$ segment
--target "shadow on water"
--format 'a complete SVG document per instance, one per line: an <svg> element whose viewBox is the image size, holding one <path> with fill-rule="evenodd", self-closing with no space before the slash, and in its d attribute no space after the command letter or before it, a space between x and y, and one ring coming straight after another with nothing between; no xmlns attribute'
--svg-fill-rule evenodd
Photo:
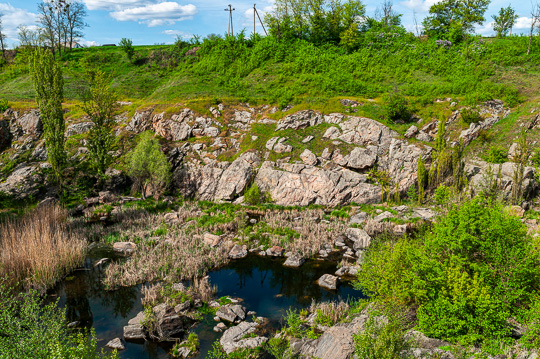
<svg viewBox="0 0 540 359"><path fill-rule="evenodd" d="M228 296L242 299L248 311L255 311L258 316L269 318L271 328L280 328L283 318L289 308L298 309L308 307L313 300L320 301L340 299L354 299L363 297L362 293L354 290L349 283L344 283L334 292L323 289L316 284L316 280L325 273L334 273L337 265L324 261L309 261L298 269L283 267L283 260L251 256L244 259L232 262L225 267L209 273L211 284L218 286L217 297ZM123 338L123 326L139 312L143 309L141 302L141 285L106 292L102 282L105 266L94 267L94 263L101 258L117 259L109 248L95 248L89 254L85 263L85 268L74 272L72 276L59 284L52 290L50 298L59 300L59 305L65 308L69 322L77 321L81 327L94 328L99 341L99 346L103 346L110 340L117 337ZM150 342L138 343L127 342L125 350L120 352L120 357L133 359L144 358L169 358L168 353L172 344L159 344ZM220 338L221 334L215 333L213 329L215 323L211 315L206 317L192 330L200 336L201 352L198 358L205 358L213 343Z"/></svg>

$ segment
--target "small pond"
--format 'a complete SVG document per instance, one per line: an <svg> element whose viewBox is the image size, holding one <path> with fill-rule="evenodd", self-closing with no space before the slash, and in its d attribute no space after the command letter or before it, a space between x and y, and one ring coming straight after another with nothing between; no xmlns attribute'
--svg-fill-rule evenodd
<svg viewBox="0 0 540 359"><path fill-rule="evenodd" d="M325 273L335 273L336 264L325 261L308 261L300 268L296 269L283 267L284 260L251 255L244 259L233 261L221 269L209 272L210 283L218 288L217 297L226 296L241 298L247 310L257 312L257 316L268 318L272 327L279 328L282 324L282 319L289 308L298 309L308 307L313 300L320 301L339 299L354 299L362 297L362 293L353 289L350 283L342 283L336 292L327 291L316 284L316 280ZM69 277L57 285L50 293L50 299L59 299L59 305L65 307L69 322L79 321L80 326L94 329L98 338L100 346L104 346L110 339L123 336L123 328L129 320L142 310L140 285L107 292L101 281L104 274L104 267L93 267L96 261L104 257L115 259L110 249L106 247L92 249L85 262L84 268L76 271ZM134 359L145 358L169 358L168 352L172 345L147 342L141 344L128 342L125 350L120 352L120 357ZM201 346L201 352L198 358L204 358L214 342L220 338L221 333L215 333L212 329L215 323L210 315L191 330L198 334Z"/></svg>

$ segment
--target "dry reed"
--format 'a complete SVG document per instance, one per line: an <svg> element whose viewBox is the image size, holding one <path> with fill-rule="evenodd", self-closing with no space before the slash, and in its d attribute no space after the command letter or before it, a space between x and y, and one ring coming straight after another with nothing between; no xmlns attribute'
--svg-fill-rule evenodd
<svg viewBox="0 0 540 359"><path fill-rule="evenodd" d="M56 206L38 208L18 219L8 219L0 224L0 274L11 285L17 285L27 288L38 288L43 290L54 284L65 275L84 262L87 246L85 241L67 221L67 211Z"/></svg>
<svg viewBox="0 0 540 359"><path fill-rule="evenodd" d="M339 323L343 320L349 315L350 307L349 303L345 301L334 301L315 303L317 302L313 301L310 307L310 313L317 313L319 319L325 322L326 325Z"/></svg>

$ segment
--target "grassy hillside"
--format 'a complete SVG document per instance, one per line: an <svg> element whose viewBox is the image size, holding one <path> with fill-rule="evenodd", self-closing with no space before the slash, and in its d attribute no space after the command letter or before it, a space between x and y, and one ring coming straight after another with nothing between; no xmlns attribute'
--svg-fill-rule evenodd
<svg viewBox="0 0 540 359"><path fill-rule="evenodd" d="M168 46L137 46L134 58L130 63L120 47L99 47L74 50L61 58L66 82L66 99L77 100L85 83L85 73L97 67L110 74L114 86L123 98L164 103L197 98L233 98L254 103L286 104L304 102L322 102L333 96L357 96L371 98L389 92L400 91L403 95L418 97L427 103L438 97L461 97L471 104L492 98L501 98L513 106L521 99L535 99L537 95L534 90L540 86L540 46L533 44L532 54L526 55L528 41L526 37L513 37L505 39L475 39L470 46L468 60L465 45L461 44L447 48L432 41L423 40L406 33L381 33L380 36L365 40L365 44L356 51L349 53L341 47L328 44L319 46L304 41L280 42L274 37L246 39L241 36L225 39L208 39L199 44L180 43ZM27 54L19 53L14 63L0 69L0 96L12 101L26 101L34 98L27 67ZM194 47L199 48L194 56L185 53Z"/></svg>

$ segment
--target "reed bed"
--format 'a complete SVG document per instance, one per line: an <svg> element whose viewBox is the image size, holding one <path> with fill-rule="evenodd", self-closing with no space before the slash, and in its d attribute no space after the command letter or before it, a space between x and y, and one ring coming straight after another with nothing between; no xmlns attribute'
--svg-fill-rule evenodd
<svg viewBox="0 0 540 359"><path fill-rule="evenodd" d="M76 228L68 223L67 216L67 211L57 206L49 206L36 209L20 218L3 220L0 224L0 274L9 285L43 290L53 285L64 276L83 263L86 254L87 244Z"/></svg>

